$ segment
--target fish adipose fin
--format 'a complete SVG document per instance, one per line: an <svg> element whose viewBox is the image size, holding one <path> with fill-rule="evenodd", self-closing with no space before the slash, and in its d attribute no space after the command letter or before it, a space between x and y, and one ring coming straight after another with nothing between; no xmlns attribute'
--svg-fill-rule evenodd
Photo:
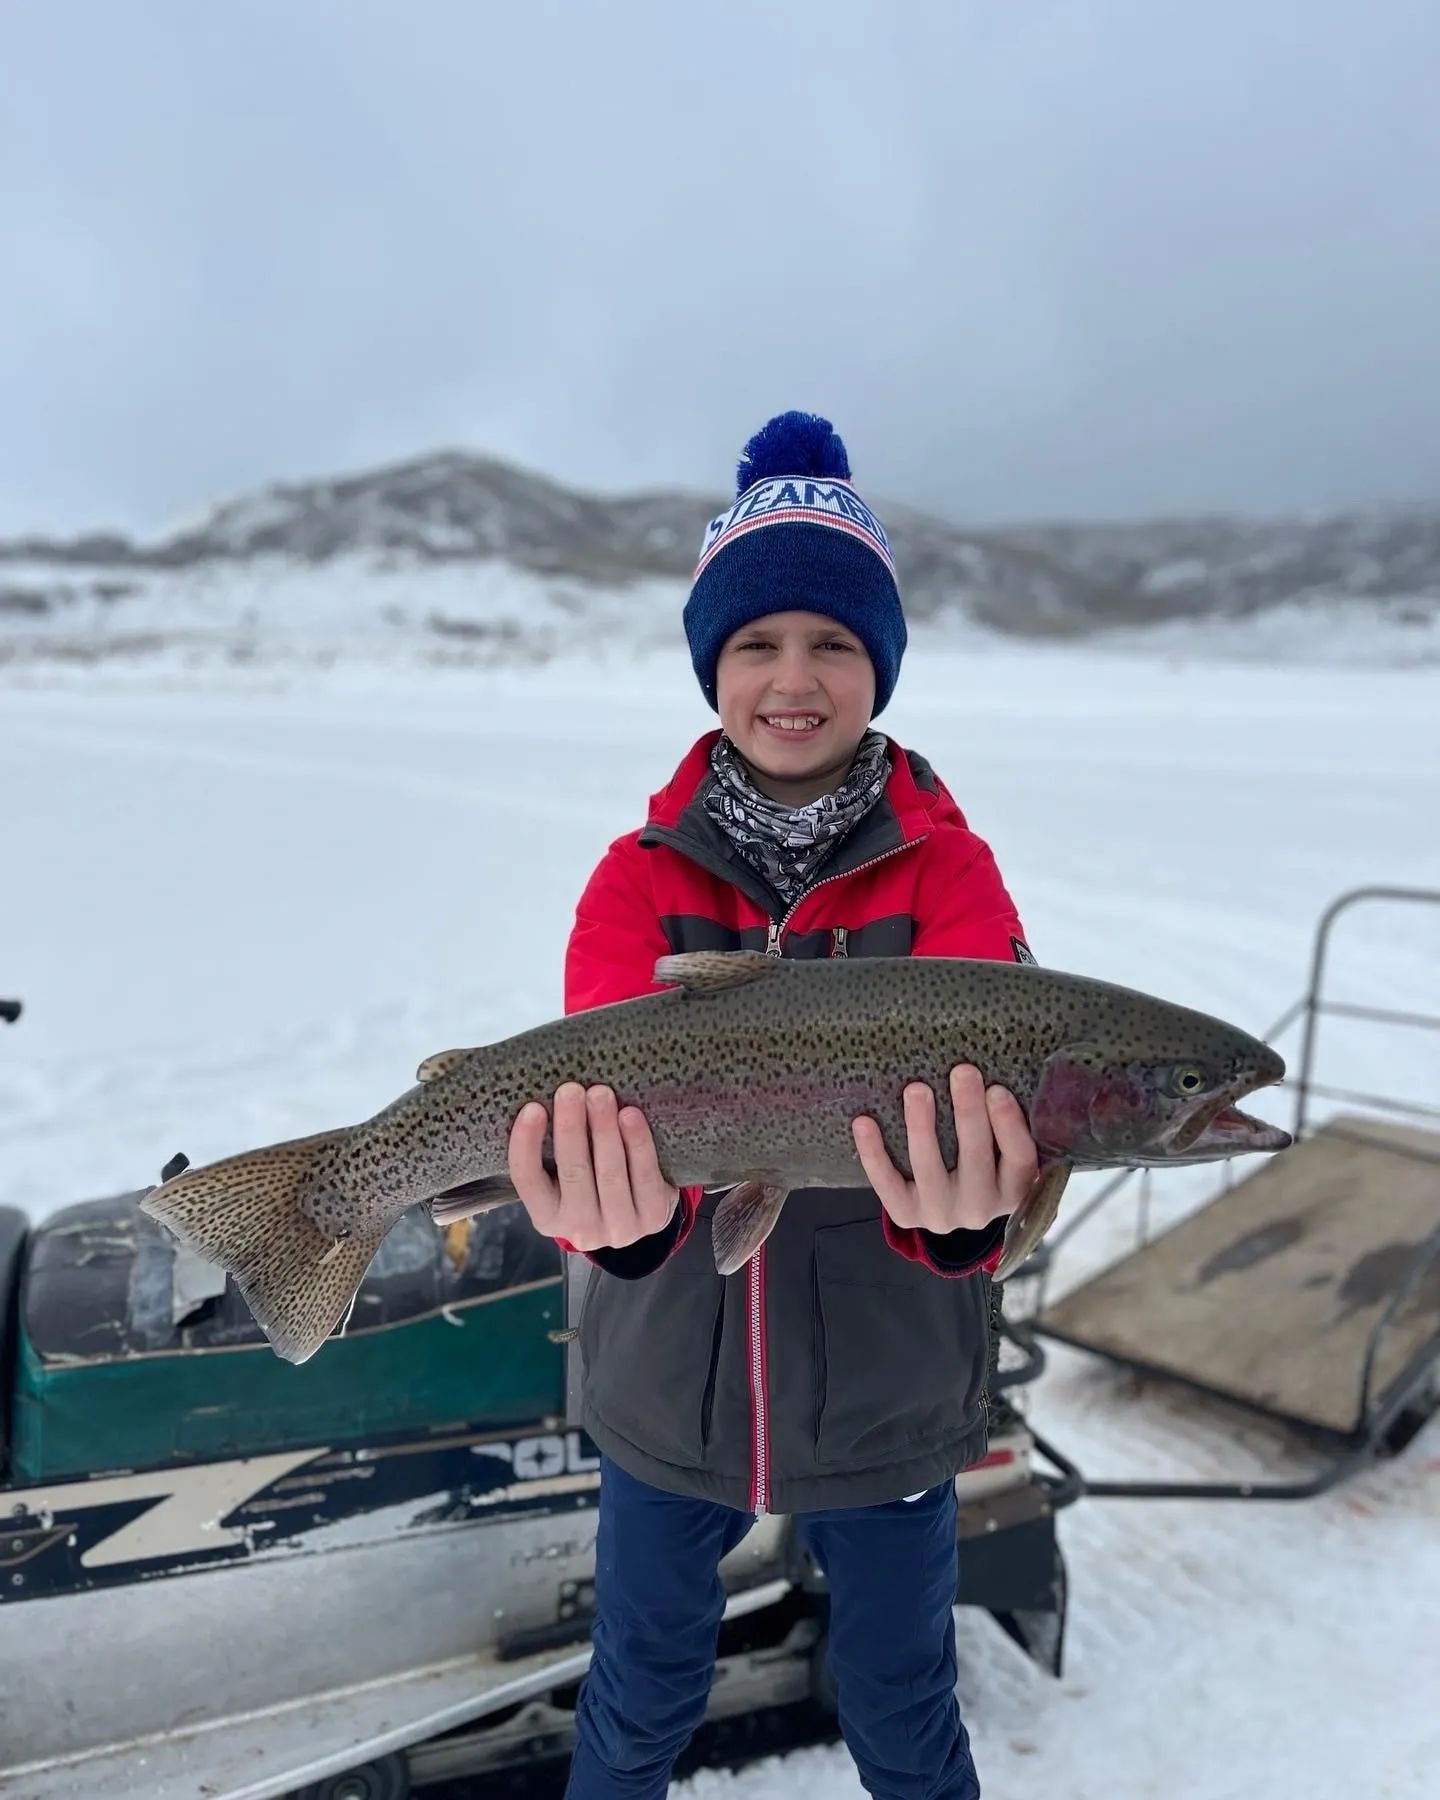
<svg viewBox="0 0 1440 1800"><path fill-rule="evenodd" d="M469 1049L459 1048L435 1053L423 1060L417 1069L416 1079L420 1084L436 1080L446 1075L472 1053Z"/></svg>
<svg viewBox="0 0 1440 1800"><path fill-rule="evenodd" d="M1043 1163L1036 1179L1007 1224L1000 1261L992 1278L1002 1282L1031 1254L1048 1231L1056 1216L1073 1165L1068 1160Z"/></svg>
<svg viewBox="0 0 1440 1800"><path fill-rule="evenodd" d="M659 983L678 986L697 994L716 993L740 986L774 973L778 959L759 951L702 951L668 955L657 960L654 969L654 979Z"/></svg>
<svg viewBox="0 0 1440 1800"><path fill-rule="evenodd" d="M770 1235L779 1217L789 1189L752 1179L735 1187L719 1202L712 1220L712 1246L716 1268L721 1275L729 1276L744 1266Z"/></svg>
<svg viewBox="0 0 1440 1800"><path fill-rule="evenodd" d="M428 1202L430 1215L436 1226L446 1226L498 1207L519 1201L519 1196L507 1174L481 1178L446 1189Z"/></svg>
<svg viewBox="0 0 1440 1800"><path fill-rule="evenodd" d="M148 1192L140 1208L204 1258L228 1271L276 1352L291 1363L305 1362L348 1316L357 1292L385 1232L335 1239L302 1211L298 1198L313 1167L351 1134L348 1128L273 1145L184 1172Z"/></svg>

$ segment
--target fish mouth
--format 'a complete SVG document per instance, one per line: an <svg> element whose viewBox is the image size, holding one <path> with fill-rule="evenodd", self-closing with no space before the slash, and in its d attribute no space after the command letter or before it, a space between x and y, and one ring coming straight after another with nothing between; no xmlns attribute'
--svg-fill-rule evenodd
<svg viewBox="0 0 1440 1800"><path fill-rule="evenodd" d="M1155 1161L1162 1165L1210 1161L1244 1153L1276 1151L1288 1147L1293 1141L1291 1133L1246 1113L1232 1104L1228 1097L1223 1096L1199 1108L1182 1121L1163 1146Z"/></svg>
<svg viewBox="0 0 1440 1800"><path fill-rule="evenodd" d="M1265 1052L1243 1076L1181 1116L1161 1143L1162 1158L1167 1162L1211 1160L1245 1152L1282 1150L1293 1141L1290 1133L1241 1111L1234 1102L1253 1091L1281 1081L1285 1073L1285 1060L1268 1046L1262 1046Z"/></svg>
<svg viewBox="0 0 1440 1800"><path fill-rule="evenodd" d="M1188 1141L1184 1149L1198 1158L1208 1159L1217 1155L1278 1150L1288 1147L1293 1141L1292 1134L1283 1128L1269 1124L1233 1106L1223 1106Z"/></svg>

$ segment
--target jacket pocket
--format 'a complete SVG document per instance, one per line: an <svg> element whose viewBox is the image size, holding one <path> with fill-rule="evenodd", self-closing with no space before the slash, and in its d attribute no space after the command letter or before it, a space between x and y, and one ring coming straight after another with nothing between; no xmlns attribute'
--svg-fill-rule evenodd
<svg viewBox="0 0 1440 1800"><path fill-rule="evenodd" d="M706 1450L723 1326L724 1282L720 1277L669 1265L640 1280L626 1281L597 1271L592 1275L580 1326L579 1344L586 1395L593 1410L605 1424L653 1458L680 1467L700 1467Z"/></svg>
<svg viewBox="0 0 1440 1800"><path fill-rule="evenodd" d="M867 1468L907 1459L914 1448L971 1430L980 1416L988 1343L987 1277L947 1279L899 1256L886 1245L877 1216L817 1230L815 1237L817 1307L820 1329L816 1455L821 1467Z"/></svg>

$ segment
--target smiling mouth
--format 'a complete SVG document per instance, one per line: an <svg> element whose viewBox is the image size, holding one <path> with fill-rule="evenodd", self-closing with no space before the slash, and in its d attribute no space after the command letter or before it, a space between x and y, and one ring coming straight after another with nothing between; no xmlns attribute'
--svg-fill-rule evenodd
<svg viewBox="0 0 1440 1800"><path fill-rule="evenodd" d="M821 715L810 713L798 714L757 715L760 723L771 729L788 736L801 737L812 734L826 722Z"/></svg>

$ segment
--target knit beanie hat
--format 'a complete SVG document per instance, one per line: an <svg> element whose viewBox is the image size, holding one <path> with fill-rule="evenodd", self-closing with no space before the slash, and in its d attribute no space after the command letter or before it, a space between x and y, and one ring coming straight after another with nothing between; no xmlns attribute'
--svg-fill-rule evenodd
<svg viewBox="0 0 1440 1800"><path fill-rule="evenodd" d="M736 502L708 526L682 617L695 671L709 705L716 707L716 664L728 636L761 615L791 610L815 612L837 620L862 640L874 667L876 688L873 716L880 713L892 695L907 637L890 548L882 525L853 489L845 446L827 419L793 410L773 417L747 442L737 468Z"/></svg>

